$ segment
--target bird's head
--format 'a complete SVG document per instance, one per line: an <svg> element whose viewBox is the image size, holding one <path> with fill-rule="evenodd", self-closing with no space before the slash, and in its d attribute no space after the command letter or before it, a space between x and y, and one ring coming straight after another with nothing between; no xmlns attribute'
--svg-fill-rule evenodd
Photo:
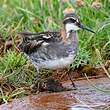
<svg viewBox="0 0 110 110"><path fill-rule="evenodd" d="M75 31L79 31L77 30L83 29L89 31L93 33L96 33L94 31L89 28L88 28L81 23L79 17L75 14L75 10L72 8L66 8L64 11L64 18L63 22L65 29L66 33L73 31L74 32Z"/></svg>

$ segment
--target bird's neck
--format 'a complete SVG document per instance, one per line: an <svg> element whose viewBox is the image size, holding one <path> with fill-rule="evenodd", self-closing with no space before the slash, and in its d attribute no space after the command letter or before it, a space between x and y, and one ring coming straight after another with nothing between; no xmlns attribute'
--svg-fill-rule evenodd
<svg viewBox="0 0 110 110"><path fill-rule="evenodd" d="M73 48L71 49L76 50L77 49L78 43L78 34L77 33L78 27L76 26L72 23L67 23L65 26L66 35L67 43L70 44Z"/></svg>
<svg viewBox="0 0 110 110"><path fill-rule="evenodd" d="M76 52L78 47L78 35L76 31L75 32L71 32L68 34L69 36L67 40L67 46L68 44L71 52L71 54L75 54L73 53Z"/></svg>
<svg viewBox="0 0 110 110"><path fill-rule="evenodd" d="M77 32L78 28L77 30L77 26L74 25L74 23L67 23L64 25L62 25L61 32L61 38L62 36L64 43L65 41L67 45L70 44L71 44L75 43L75 45L77 41L78 43L78 39L77 36L78 38Z"/></svg>

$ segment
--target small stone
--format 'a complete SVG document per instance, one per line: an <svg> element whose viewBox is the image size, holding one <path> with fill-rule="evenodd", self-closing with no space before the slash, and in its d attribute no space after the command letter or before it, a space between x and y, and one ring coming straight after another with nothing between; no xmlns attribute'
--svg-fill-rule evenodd
<svg viewBox="0 0 110 110"><path fill-rule="evenodd" d="M60 92L65 90L61 83L57 80L55 80L55 79L51 77L47 79L47 81L46 85L47 91L54 92Z"/></svg>
<svg viewBox="0 0 110 110"><path fill-rule="evenodd" d="M98 0L97 0L93 2L91 6L92 8L97 9L101 9L102 5L102 3Z"/></svg>
<svg viewBox="0 0 110 110"><path fill-rule="evenodd" d="M82 0L76 0L76 3L78 7L84 6L84 1Z"/></svg>

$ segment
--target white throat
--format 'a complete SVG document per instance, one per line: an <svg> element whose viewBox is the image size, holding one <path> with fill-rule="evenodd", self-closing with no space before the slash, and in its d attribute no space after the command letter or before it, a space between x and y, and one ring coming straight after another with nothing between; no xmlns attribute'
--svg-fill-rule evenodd
<svg viewBox="0 0 110 110"><path fill-rule="evenodd" d="M66 33L69 33L71 30L76 31L80 29L80 28L73 23L67 23L65 27L66 31Z"/></svg>

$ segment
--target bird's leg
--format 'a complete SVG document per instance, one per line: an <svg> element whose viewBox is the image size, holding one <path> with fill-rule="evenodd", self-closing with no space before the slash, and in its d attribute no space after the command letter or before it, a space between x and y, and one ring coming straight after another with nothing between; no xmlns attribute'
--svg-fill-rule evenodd
<svg viewBox="0 0 110 110"><path fill-rule="evenodd" d="M71 68L69 68L67 72L67 74L71 82L73 87L74 87L75 90L76 88L75 83L73 81L70 75Z"/></svg>

